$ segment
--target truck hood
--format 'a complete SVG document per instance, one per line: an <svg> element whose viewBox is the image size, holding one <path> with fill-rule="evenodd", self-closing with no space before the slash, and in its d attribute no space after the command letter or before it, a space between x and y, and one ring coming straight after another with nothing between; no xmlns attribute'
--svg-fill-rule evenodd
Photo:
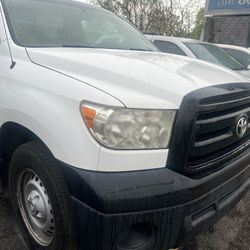
<svg viewBox="0 0 250 250"><path fill-rule="evenodd" d="M135 108L178 109L184 96L190 92L200 88L219 84L237 82L243 82L247 80L239 74L218 66L190 58L160 53L129 51L78 48L74 49L68 48L28 48L27 51L29 57L32 62L71 77L101 90L120 100L126 107Z"/></svg>

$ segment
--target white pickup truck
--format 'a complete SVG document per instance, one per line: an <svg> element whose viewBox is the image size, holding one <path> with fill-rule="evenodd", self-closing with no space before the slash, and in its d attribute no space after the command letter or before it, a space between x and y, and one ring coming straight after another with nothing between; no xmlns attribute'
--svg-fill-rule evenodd
<svg viewBox="0 0 250 250"><path fill-rule="evenodd" d="M56 0L0 0L0 152L2 176L8 175L9 192L15 217L28 247L32 249L137 250L163 250L183 245L204 228L212 224L229 211L250 188L250 131L249 127L250 109L250 84L239 75L223 68L193 59L160 53L145 37L128 23L108 11L74 1Z"/></svg>

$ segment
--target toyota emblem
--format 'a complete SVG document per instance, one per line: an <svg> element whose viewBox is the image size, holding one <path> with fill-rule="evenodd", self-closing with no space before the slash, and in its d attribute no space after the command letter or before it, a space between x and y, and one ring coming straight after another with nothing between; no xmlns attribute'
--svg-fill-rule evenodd
<svg viewBox="0 0 250 250"><path fill-rule="evenodd" d="M240 117L238 121L237 122L236 129L236 133L238 137L243 137L245 134L247 130L248 126L248 117L244 115L245 116Z"/></svg>

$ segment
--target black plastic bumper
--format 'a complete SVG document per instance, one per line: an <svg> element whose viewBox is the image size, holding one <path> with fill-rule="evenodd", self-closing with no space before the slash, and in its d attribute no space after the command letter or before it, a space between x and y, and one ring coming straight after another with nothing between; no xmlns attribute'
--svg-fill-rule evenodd
<svg viewBox="0 0 250 250"><path fill-rule="evenodd" d="M73 204L80 249L95 250L108 250L127 249L125 248L119 248L118 242L122 241L126 236L131 228L137 225L141 225L152 228L154 233L154 243L149 248L149 250L164 250L183 245L205 227L210 226L229 211L242 197L249 190L250 184L250 155L247 155L223 169L209 176L199 180L192 179L165 168L164 169L121 173L100 173L81 170L72 167L61 163L64 170L65 177L71 194ZM148 248L126 248L128 249L143 250Z"/></svg>

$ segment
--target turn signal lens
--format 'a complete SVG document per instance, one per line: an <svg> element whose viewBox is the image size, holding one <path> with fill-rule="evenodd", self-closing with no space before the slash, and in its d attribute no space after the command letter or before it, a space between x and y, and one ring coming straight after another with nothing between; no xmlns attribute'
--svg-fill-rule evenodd
<svg viewBox="0 0 250 250"><path fill-rule="evenodd" d="M83 115L85 119L86 124L89 129L92 129L94 124L94 120L96 116L96 110L85 106L82 106L81 109Z"/></svg>

